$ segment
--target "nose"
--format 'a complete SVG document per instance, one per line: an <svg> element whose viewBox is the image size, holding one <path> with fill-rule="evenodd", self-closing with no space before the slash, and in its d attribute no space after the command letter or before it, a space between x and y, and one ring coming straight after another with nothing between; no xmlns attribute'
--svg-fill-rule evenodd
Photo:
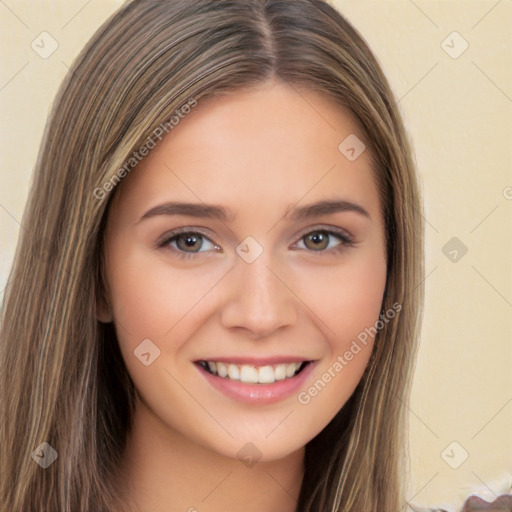
<svg viewBox="0 0 512 512"><path fill-rule="evenodd" d="M298 317L297 306L294 295L285 279L281 277L277 269L272 268L271 262L262 255L250 264L238 257L223 290L224 300L221 315L221 321L224 327L232 329L241 329L249 333L254 337L265 337L271 335L274 331L294 324Z"/></svg>

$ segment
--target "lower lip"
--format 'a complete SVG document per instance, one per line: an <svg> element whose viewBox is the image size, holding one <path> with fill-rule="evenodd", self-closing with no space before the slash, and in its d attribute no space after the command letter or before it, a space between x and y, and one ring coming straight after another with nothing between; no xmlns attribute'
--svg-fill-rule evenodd
<svg viewBox="0 0 512 512"><path fill-rule="evenodd" d="M211 374L199 365L195 365L201 373L212 386L227 396L241 402L255 404L272 404L283 400L287 398L302 387L311 373L315 362L310 362L300 373L293 377L267 384L257 384L245 383L227 378Z"/></svg>

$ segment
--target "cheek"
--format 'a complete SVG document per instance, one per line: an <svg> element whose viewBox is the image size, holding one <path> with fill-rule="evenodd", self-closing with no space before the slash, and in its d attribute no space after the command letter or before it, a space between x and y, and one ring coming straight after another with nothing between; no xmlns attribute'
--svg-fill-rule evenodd
<svg viewBox="0 0 512 512"><path fill-rule="evenodd" d="M303 271L304 277L298 279L301 284L300 294L322 322L324 326L323 330L333 352L344 349L345 345L368 327L375 324L378 319L381 309L386 280L386 267L385 258L378 252L367 252L348 254L345 263L335 266L317 267L314 272Z"/></svg>
<svg viewBox="0 0 512 512"><path fill-rule="evenodd" d="M183 269L171 267L159 258L150 258L142 252L135 252L119 260L119 265L112 266L110 275L111 300L115 321L129 336L132 340L148 338L162 338L186 317L193 316L194 311L222 277L226 269L217 267L205 272L201 267Z"/></svg>
<svg viewBox="0 0 512 512"><path fill-rule="evenodd" d="M298 400L310 413L312 420L311 428L318 428L328 423L345 403L353 392L360 380L368 363L374 343L374 328L380 316L386 280L386 265L384 257L379 257L375 254L361 254L345 265L320 269L316 272L314 282L303 281L302 294L318 318L316 324L324 331L326 343L326 357L316 366L310 387L301 390Z"/></svg>

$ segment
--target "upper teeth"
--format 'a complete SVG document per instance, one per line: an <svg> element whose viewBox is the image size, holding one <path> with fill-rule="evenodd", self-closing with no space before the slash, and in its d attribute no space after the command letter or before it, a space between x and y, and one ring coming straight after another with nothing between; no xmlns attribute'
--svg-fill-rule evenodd
<svg viewBox="0 0 512 512"><path fill-rule="evenodd" d="M259 367L245 364L240 366L230 363L217 362L207 361L208 368L211 372L220 376L247 383L272 383L279 380L283 380L294 376L302 365L302 362L298 362L274 365L268 365Z"/></svg>

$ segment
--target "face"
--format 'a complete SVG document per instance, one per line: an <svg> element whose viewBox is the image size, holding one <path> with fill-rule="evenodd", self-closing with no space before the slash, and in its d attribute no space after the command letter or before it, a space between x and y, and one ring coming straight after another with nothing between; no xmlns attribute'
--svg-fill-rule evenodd
<svg viewBox="0 0 512 512"><path fill-rule="evenodd" d="M363 136L349 113L322 95L310 90L299 91L282 84L268 83L254 89L201 102L122 182L109 211L105 252L109 306L99 306L99 320L114 321L122 354L139 396L136 414L151 414L164 430L220 455L236 458L251 450L264 460L274 460L301 449L329 423L352 394L366 367L374 341L368 334L379 318L386 278L385 237L378 193L367 149L354 160L352 152L342 152L338 146L350 135Z"/></svg>

